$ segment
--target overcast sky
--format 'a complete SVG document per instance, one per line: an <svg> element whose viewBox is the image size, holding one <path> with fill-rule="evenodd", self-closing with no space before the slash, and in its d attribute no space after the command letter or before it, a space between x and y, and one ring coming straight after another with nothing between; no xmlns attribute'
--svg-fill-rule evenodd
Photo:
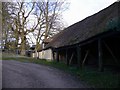
<svg viewBox="0 0 120 90"><path fill-rule="evenodd" d="M70 6L68 10L63 13L63 18L64 20L67 24L69 26L87 17L94 14L103 9L107 7L116 1L118 0L67 0L70 2Z"/></svg>

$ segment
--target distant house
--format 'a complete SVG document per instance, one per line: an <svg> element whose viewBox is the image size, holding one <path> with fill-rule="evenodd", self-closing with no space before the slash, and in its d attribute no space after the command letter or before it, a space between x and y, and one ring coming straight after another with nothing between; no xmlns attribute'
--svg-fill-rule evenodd
<svg viewBox="0 0 120 90"><path fill-rule="evenodd" d="M86 65L89 65L94 67L98 67L101 72L104 68L105 67L110 65L115 66L120 66L120 2L115 2L115 3L95 14L86 18L85 19L70 26L53 37L52 41L48 44L46 45L44 49L45 51L50 50L50 53L51 51L53 57L50 58L53 59L59 62L64 62L68 65L75 65L79 67Z"/></svg>

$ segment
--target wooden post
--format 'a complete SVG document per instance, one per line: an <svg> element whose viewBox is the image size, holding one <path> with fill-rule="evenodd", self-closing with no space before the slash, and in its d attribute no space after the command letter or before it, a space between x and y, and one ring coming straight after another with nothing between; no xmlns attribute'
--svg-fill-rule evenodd
<svg viewBox="0 0 120 90"><path fill-rule="evenodd" d="M53 60L55 60L55 53L52 49Z"/></svg>
<svg viewBox="0 0 120 90"><path fill-rule="evenodd" d="M87 51L84 58L82 62L82 67L84 67L84 64L87 58L89 51Z"/></svg>
<svg viewBox="0 0 120 90"><path fill-rule="evenodd" d="M99 67L99 71L102 72L103 70L103 62L102 58L103 60L102 55L103 57L102 52L102 46L101 39L99 39L98 42L98 58L99 64L98 62Z"/></svg>
<svg viewBox="0 0 120 90"><path fill-rule="evenodd" d="M56 60L57 58L57 62L59 62L59 53L58 50L56 54L57 54L56 58L57 56Z"/></svg>
<svg viewBox="0 0 120 90"><path fill-rule="evenodd" d="M77 48L77 61L78 67L81 67L81 50L80 46L77 46L76 50Z"/></svg>
<svg viewBox="0 0 120 90"><path fill-rule="evenodd" d="M66 62L69 67L69 63L68 54L68 49L66 49Z"/></svg>
<svg viewBox="0 0 120 90"><path fill-rule="evenodd" d="M73 64L72 63L72 62L74 55L74 51L71 56L69 61L69 65Z"/></svg>

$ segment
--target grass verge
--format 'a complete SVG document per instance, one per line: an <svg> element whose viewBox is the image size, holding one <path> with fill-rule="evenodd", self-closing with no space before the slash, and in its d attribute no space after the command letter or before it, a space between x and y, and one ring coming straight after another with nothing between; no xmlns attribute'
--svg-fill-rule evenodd
<svg viewBox="0 0 120 90"><path fill-rule="evenodd" d="M15 54L15 56L11 56L7 57L7 55L3 55L2 59L5 60L14 60L24 62L40 64L45 65L51 66L62 70L66 72L68 72L79 77L80 79L80 80L84 81L90 85L95 87L96 88L120 88L120 73L106 72L99 72L96 70L91 69L87 68L81 69L74 67L70 67L69 65L69 68L66 64L62 63L58 63L54 61L51 62L49 61L36 59L27 57L16 56Z"/></svg>

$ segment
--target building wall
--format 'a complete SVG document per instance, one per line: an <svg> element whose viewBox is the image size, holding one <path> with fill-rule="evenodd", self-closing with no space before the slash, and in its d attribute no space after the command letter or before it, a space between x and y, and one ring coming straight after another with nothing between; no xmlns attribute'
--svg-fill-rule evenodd
<svg viewBox="0 0 120 90"><path fill-rule="evenodd" d="M40 59L44 59L43 55L44 55L43 51L39 52L39 57Z"/></svg>
<svg viewBox="0 0 120 90"><path fill-rule="evenodd" d="M35 53L32 53L32 57L35 58Z"/></svg>
<svg viewBox="0 0 120 90"><path fill-rule="evenodd" d="M45 59L49 61L53 60L52 54L52 50L50 49L46 49L48 50L44 50L40 52L39 53L39 58L41 59Z"/></svg>

